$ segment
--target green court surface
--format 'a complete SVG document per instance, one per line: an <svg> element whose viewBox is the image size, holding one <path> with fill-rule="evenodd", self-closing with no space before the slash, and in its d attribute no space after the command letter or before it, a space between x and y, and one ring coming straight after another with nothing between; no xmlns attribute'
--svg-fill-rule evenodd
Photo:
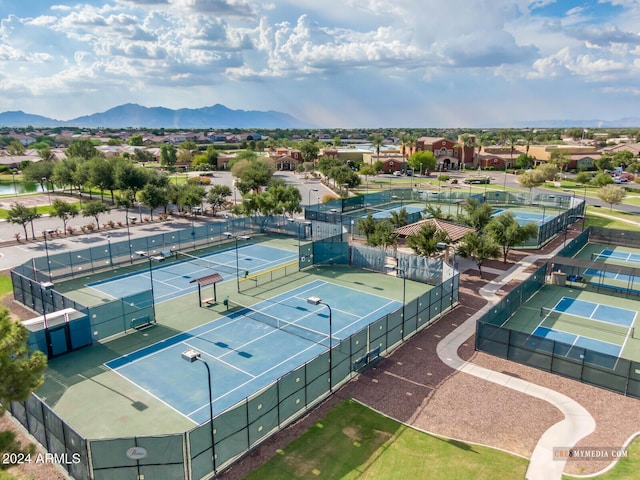
<svg viewBox="0 0 640 480"><path fill-rule="evenodd" d="M640 301L632 298L620 298L580 288L574 288L567 286L546 285L521 307L503 324L507 328L561 342L572 346L585 348L602 353L640 362L640 332L636 315L640 308ZM571 350L567 351L562 350L561 354L572 356Z"/></svg>
<svg viewBox="0 0 640 480"><path fill-rule="evenodd" d="M401 303L404 295L408 301L425 293L431 286L391 276L340 266L325 266L310 268L238 293L235 279L231 278L217 285L217 301L203 307L199 307L197 291L163 301L155 305L157 325L143 330L132 330L111 339L50 360L44 384L36 393L63 418L82 435L91 439L177 433L187 431L194 427L194 422L154 394L139 386L104 364L211 322L215 325L217 319L224 319L229 312L222 300L227 297L232 301L247 306L255 305L318 280L343 287L350 292L363 292L363 304L372 295ZM55 287L82 304L99 304L108 300L86 284L148 268L147 262L59 283ZM253 241L294 252L299 248L295 239L256 237ZM160 367L151 375L164 375ZM352 302L358 304L358 294L352 296ZM215 370L211 376L215 383Z"/></svg>

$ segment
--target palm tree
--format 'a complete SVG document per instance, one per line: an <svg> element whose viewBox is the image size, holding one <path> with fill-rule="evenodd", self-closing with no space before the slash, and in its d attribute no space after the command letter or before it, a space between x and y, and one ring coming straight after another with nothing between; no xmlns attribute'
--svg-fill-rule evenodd
<svg viewBox="0 0 640 480"><path fill-rule="evenodd" d="M376 150L377 157L377 161L379 161L380 152L380 148L382 144L384 139L380 136L376 136L371 137L372 144Z"/></svg>
<svg viewBox="0 0 640 480"><path fill-rule="evenodd" d="M406 150L409 145L410 140L409 136L405 134L401 134L399 137L400 147L401 145L402 161L402 169L406 171Z"/></svg>

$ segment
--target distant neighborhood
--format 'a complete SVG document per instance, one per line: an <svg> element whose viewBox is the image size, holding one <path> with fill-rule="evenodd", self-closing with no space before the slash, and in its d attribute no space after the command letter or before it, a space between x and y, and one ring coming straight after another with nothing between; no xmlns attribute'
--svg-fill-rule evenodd
<svg viewBox="0 0 640 480"><path fill-rule="evenodd" d="M324 157L340 160L356 170L365 165L376 166L376 172L393 173L407 173L407 159L416 152L431 151L436 159L435 170L498 170L534 167L545 162L560 162L564 171L594 170L597 162L602 156L611 157L624 151L627 158L636 158L640 155L639 130L544 129L463 131L454 129L364 130L262 130L250 131L238 129L225 130L99 129L29 128L5 128L0 130L0 168L4 170L20 170L24 162L57 161L65 159L68 146L80 140L90 141L101 156L133 158L141 162L161 162L162 148L171 148L180 153L173 167L183 170L196 169L226 170L239 151L250 150L273 159L275 170L301 170L304 163ZM215 162L194 165L193 161L198 152L215 151ZM314 145L311 156L304 149L310 142Z"/></svg>

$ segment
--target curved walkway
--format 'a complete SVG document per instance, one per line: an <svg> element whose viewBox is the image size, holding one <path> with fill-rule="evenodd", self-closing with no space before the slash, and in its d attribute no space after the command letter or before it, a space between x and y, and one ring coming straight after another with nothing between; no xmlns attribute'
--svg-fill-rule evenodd
<svg viewBox="0 0 640 480"><path fill-rule="evenodd" d="M484 307L444 338L437 346L437 354L444 363L457 370L524 393L549 402L562 412L565 418L548 429L539 440L532 454L526 476L527 480L561 480L566 461L553 459L553 447L571 447L595 430L595 422L590 413L574 400L553 390L462 360L457 353L460 346L475 334L476 320L501 300L497 293L501 286L513 280L523 280L530 275L524 271L538 259L548 257L534 255L525 258L516 266L491 282L479 292L488 302Z"/></svg>

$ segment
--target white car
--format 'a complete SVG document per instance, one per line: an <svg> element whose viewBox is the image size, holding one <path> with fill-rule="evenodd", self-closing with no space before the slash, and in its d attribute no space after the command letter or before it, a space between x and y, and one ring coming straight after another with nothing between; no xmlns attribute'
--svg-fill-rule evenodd
<svg viewBox="0 0 640 480"><path fill-rule="evenodd" d="M402 172L400 171L394 171L393 174L395 176L402 176Z"/></svg>

